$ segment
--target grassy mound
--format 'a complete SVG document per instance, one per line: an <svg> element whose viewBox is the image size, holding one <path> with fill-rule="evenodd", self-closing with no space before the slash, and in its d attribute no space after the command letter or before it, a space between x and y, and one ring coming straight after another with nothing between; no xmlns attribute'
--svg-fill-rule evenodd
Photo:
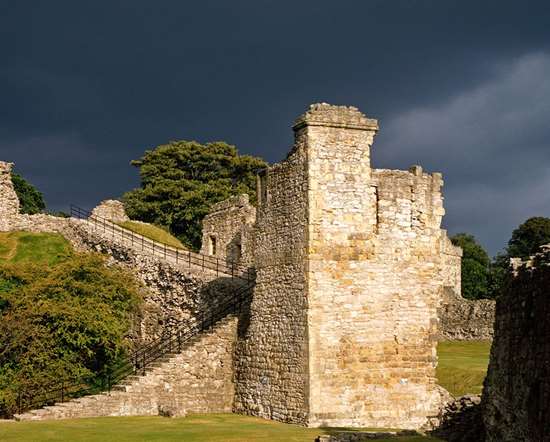
<svg viewBox="0 0 550 442"><path fill-rule="evenodd" d="M481 393L483 381L486 375L489 360L491 343L487 341L474 341L468 342L457 341L453 342L440 342L437 349L439 358L439 362L437 370L438 383L455 396L459 396L470 393L475 394Z"/></svg>
<svg viewBox="0 0 550 442"><path fill-rule="evenodd" d="M211 414L209 415L191 415L182 419L168 419L160 417L114 417L56 421L32 422L23 422L14 424L0 423L0 440L7 442L46 441L50 442L57 441L104 442L112 441L121 442L170 441L203 442L311 442L320 434L330 434L330 430L303 427L275 422L247 416L224 414ZM435 442L439 439L417 436L408 436L395 439L376 439L380 442Z"/></svg>
<svg viewBox="0 0 550 442"><path fill-rule="evenodd" d="M51 265L55 264L64 260L72 255L72 249L69 243L63 236L53 233L8 232L6 233L0 233L0 264L8 262L15 263L29 262L34 263L45 263Z"/></svg>
<svg viewBox="0 0 550 442"><path fill-rule="evenodd" d="M116 223L121 226L145 237L161 243L164 243L175 248L186 249L182 243L174 236L167 231L155 225L132 221L125 221L127 222Z"/></svg>

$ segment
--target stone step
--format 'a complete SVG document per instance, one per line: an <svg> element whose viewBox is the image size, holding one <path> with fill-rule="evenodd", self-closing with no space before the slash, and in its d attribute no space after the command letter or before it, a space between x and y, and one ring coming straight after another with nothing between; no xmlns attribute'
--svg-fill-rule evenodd
<svg viewBox="0 0 550 442"><path fill-rule="evenodd" d="M207 358L208 351L203 348L201 342L211 331L198 334L184 343L182 347L182 353L171 353L164 355L153 362L142 372L131 374L112 387L110 391L74 399L29 412L18 415L15 419L22 420L59 419L85 417L119 415L132 415L128 413L147 414L158 414L157 405L159 398L159 388L162 389L161 396L165 394L163 387L159 387L159 381L165 376L172 377L174 371L181 370L185 371L187 366L192 366L196 355ZM211 402L222 403L224 399L222 384L219 396L216 388L211 384L203 390L193 377L187 380L190 389L190 393L178 391L169 392L172 401L176 400L179 404L185 403L192 404L193 408L201 409L201 404ZM216 327L235 321L235 318L225 318L217 323ZM179 358L176 365L176 358L183 357L184 365ZM185 353L193 347L192 351ZM162 397L161 402L166 399Z"/></svg>

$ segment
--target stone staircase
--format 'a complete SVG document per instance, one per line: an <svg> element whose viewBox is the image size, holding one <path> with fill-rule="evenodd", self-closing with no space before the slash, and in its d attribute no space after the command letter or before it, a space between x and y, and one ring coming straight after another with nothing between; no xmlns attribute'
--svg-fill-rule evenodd
<svg viewBox="0 0 550 442"><path fill-rule="evenodd" d="M65 401L66 395L54 396L60 401L55 404L13 415L16 420L37 420L111 416L162 415L182 416L187 412L203 413L208 412L231 412L234 398L233 371L233 354L237 336L237 315L248 301L255 278L254 270L210 256L175 248L156 242L81 209L71 206L72 217L69 221L73 230L88 247L101 251L105 241L122 246L131 253L146 255L164 260L169 264L193 269L215 277L228 275L236 284L230 295L218 301L186 322L182 322L178 329L163 337L136 350L129 358L130 363L116 377L118 384L108 391ZM22 392L32 400L32 391ZM177 354L172 351L177 348L181 349ZM25 410L25 405L20 406L20 410ZM79 227L85 231L78 233Z"/></svg>
<svg viewBox="0 0 550 442"><path fill-rule="evenodd" d="M232 315L221 320L209 329L199 333L186 342L182 351L178 354L168 353L151 363L140 373L128 376L108 392L87 396L15 415L14 418L19 421L111 416L161 415L182 416L189 412L201 413L212 412L231 412L234 393L233 376L233 354L237 333L237 318Z"/></svg>

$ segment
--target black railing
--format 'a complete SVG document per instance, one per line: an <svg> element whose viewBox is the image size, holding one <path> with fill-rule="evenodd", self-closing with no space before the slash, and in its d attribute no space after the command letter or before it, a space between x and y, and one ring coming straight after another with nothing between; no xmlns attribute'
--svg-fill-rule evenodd
<svg viewBox="0 0 550 442"><path fill-rule="evenodd" d="M16 411L19 415L26 411L58 403L62 403L82 396L104 392L111 392L112 386L119 383L130 375L144 375L153 363L167 355L180 352L191 339L201 332L210 328L218 322L229 315L241 312L250 299L254 282L252 281L232 291L229 296L210 305L208 309L203 310L184 324L176 329L169 329L158 339L142 346L128 356L126 362L111 371L100 380L96 377L93 382L85 378L61 379L60 381L35 388L20 389L17 396ZM8 418L14 413L7 411Z"/></svg>
<svg viewBox="0 0 550 442"><path fill-rule="evenodd" d="M111 234L113 238L118 238L130 244L132 248L176 263L177 264L190 267L197 266L214 272L218 275L222 274L243 280L248 283L254 280L254 271L251 269L231 260L223 259L213 256L181 249L159 242L136 233L104 218L95 215L91 212L71 204L70 208L71 216L80 219L84 219L92 223L97 229L101 230L105 233Z"/></svg>

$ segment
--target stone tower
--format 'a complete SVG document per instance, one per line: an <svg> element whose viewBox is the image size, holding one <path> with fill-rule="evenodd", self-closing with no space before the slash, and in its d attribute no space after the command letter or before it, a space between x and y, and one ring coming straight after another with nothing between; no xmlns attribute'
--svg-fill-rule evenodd
<svg viewBox="0 0 550 442"><path fill-rule="evenodd" d="M315 426L363 426L417 428L424 424L428 416L436 414L440 399L435 377L437 309L443 287L460 257L440 228L442 215L441 174L425 174L419 166L403 171L372 169L370 163L370 148L379 125L355 108L317 103L295 121L295 145L285 161L268 168L259 178L258 207L253 242L257 282L251 307L249 324L237 348L235 410L269 418Z"/></svg>

